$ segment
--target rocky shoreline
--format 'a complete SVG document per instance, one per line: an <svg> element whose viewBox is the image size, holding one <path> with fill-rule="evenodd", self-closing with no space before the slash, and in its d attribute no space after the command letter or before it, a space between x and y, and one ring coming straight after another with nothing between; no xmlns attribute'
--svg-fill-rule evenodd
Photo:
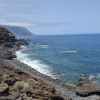
<svg viewBox="0 0 100 100"><path fill-rule="evenodd" d="M27 65L23 63L22 63L16 59L16 51L20 50L21 49L21 45L28 45L28 43L26 40L22 39L18 40L13 34L6 29L2 27L0 29L0 100L100 100L100 84L94 83L96 82L91 79L90 79L88 75L82 75L79 80L76 86L74 87L66 85L65 85L62 81L53 79L36 71L36 70Z"/></svg>

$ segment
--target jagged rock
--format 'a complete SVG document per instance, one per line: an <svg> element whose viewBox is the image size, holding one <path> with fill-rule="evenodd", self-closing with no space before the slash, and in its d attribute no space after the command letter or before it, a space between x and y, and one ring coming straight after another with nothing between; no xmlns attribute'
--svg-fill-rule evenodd
<svg viewBox="0 0 100 100"><path fill-rule="evenodd" d="M1 83L0 86L0 95L9 94L9 88L7 84L5 83Z"/></svg>

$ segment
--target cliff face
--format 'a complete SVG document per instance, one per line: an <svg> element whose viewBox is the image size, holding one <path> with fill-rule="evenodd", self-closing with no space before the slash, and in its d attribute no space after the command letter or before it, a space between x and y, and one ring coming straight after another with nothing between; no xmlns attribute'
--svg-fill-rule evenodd
<svg viewBox="0 0 100 100"><path fill-rule="evenodd" d="M20 45L28 45L28 42L27 41L23 39L19 39L19 40L15 38L15 36L9 31L5 28L4 27L0 27L0 58L5 59L9 59L10 60L16 57L15 52L16 49L17 51L20 47Z"/></svg>
<svg viewBox="0 0 100 100"><path fill-rule="evenodd" d="M16 42L17 40L13 34L6 29L2 27L0 27L0 44L6 43L9 42Z"/></svg>
<svg viewBox="0 0 100 100"><path fill-rule="evenodd" d="M1 25L0 26L1 27L3 27L10 31L12 33L16 36L32 36L34 34L32 33L27 29L25 27L13 26Z"/></svg>

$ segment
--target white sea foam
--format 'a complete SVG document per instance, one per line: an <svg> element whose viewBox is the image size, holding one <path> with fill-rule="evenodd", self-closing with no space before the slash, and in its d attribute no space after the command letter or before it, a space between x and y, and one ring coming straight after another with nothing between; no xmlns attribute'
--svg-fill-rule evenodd
<svg viewBox="0 0 100 100"><path fill-rule="evenodd" d="M17 51L16 53L17 57L17 61L18 60L30 66L41 73L48 76L52 77L52 78L56 79L56 78L53 74L51 69L50 66L49 67L46 63L45 65L41 60L33 60L28 58L29 55L24 53L22 53L23 49L21 51Z"/></svg>
<svg viewBox="0 0 100 100"><path fill-rule="evenodd" d="M78 52L74 50L71 50L67 51L67 53L76 53Z"/></svg>
<svg viewBox="0 0 100 100"><path fill-rule="evenodd" d="M63 54L68 53L77 53L77 51L75 50L68 50L64 51L59 52Z"/></svg>
<svg viewBox="0 0 100 100"><path fill-rule="evenodd" d="M35 44L36 47L41 48L45 48L43 49L48 48L49 48L49 46L44 44Z"/></svg>
<svg viewBox="0 0 100 100"><path fill-rule="evenodd" d="M94 76L90 74L89 77L90 80L94 78Z"/></svg>

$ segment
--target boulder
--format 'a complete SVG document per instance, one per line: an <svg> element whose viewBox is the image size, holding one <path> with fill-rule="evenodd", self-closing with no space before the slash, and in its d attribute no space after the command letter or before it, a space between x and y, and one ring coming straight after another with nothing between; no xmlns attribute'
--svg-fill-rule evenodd
<svg viewBox="0 0 100 100"><path fill-rule="evenodd" d="M23 92L27 94L28 96L32 94L33 91L31 86L27 83L23 81L19 81L15 83L14 88L15 90L19 92Z"/></svg>
<svg viewBox="0 0 100 100"><path fill-rule="evenodd" d="M0 86L0 95L10 94L9 93L9 89L8 84L4 83L1 83Z"/></svg>

